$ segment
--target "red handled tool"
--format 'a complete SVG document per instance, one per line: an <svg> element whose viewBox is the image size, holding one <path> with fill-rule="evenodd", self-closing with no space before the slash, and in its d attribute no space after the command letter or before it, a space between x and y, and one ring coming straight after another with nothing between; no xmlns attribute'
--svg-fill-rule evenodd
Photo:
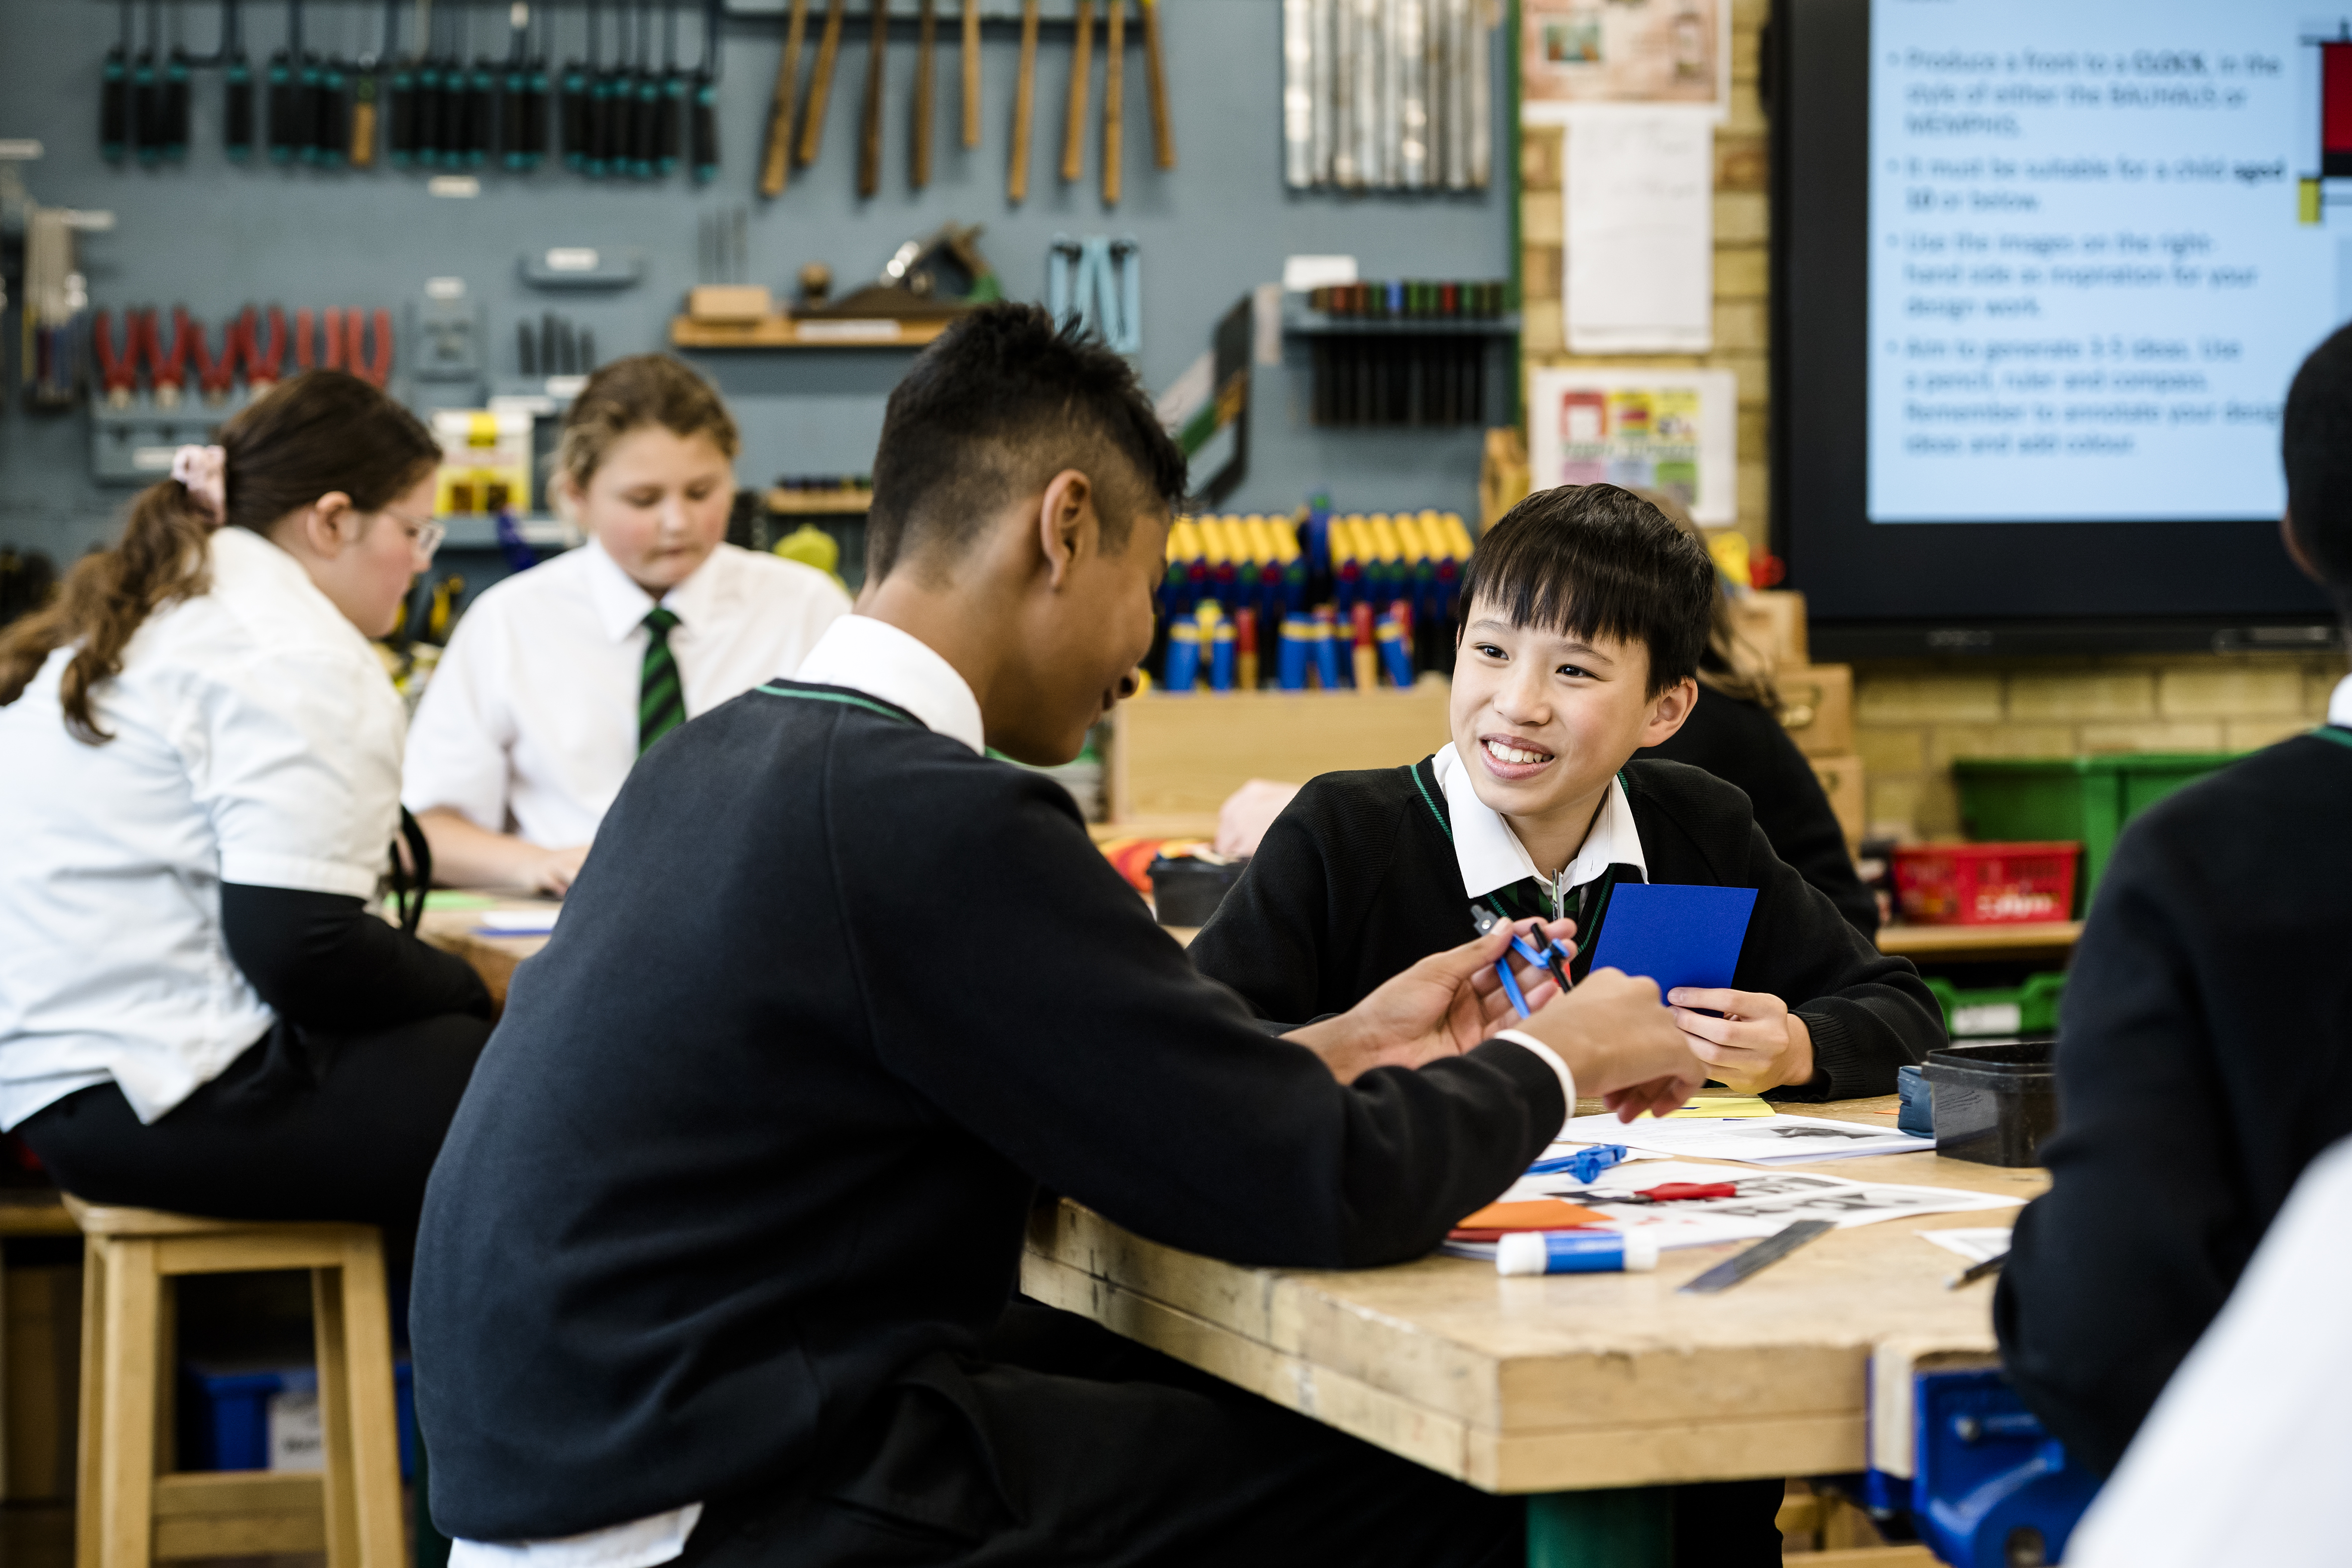
<svg viewBox="0 0 2352 1568"><path fill-rule="evenodd" d="M344 312L342 358L343 367L380 389L387 384L393 364L394 333L392 315L388 309L379 308L373 312L374 357L363 357L363 311L354 307Z"/></svg>
<svg viewBox="0 0 2352 1568"><path fill-rule="evenodd" d="M144 334L153 387L158 403L167 407L176 405L184 388L193 346L190 325L184 308L175 307L173 315L173 332L171 349L167 355L162 345L158 311L151 308L146 314Z"/></svg>
<svg viewBox="0 0 2352 1568"><path fill-rule="evenodd" d="M118 351L110 311L101 309L94 315L92 329L93 349L109 405L119 408L129 404L136 380L135 357L138 340L135 311L127 318L123 348Z"/></svg>

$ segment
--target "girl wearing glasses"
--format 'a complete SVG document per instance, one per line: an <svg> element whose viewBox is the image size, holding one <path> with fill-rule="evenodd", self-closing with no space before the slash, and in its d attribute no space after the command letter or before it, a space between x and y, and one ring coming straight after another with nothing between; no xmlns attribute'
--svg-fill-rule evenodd
<svg viewBox="0 0 2352 1568"><path fill-rule="evenodd" d="M85 1198L231 1218L373 1221L404 1251L432 1162L488 1030L489 998L472 970L373 914L404 826L398 793L404 712L369 640L391 632L440 534L429 518L438 446L413 415L362 379L320 370L282 382L226 423L214 447L180 449L171 476L136 497L119 544L78 562L49 606L0 632L0 811L11 845L0 861L0 1128L18 1132L66 1188Z"/></svg>

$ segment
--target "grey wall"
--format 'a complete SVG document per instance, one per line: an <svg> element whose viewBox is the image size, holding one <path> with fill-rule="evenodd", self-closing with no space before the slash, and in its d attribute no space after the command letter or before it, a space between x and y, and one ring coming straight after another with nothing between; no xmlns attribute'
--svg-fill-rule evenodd
<svg viewBox="0 0 2352 1568"><path fill-rule="evenodd" d="M1507 277L1507 126L1496 105L1496 184L1482 193L1404 196L1291 194L1280 183L1278 0L1162 0L1179 169L1153 170L1139 45L1127 57L1126 200L1113 212L1099 201L1100 18L1087 181L1065 187L1055 175L1069 59L1067 35L1048 34L1040 57L1031 199L1016 209L1003 193L1017 38L993 27L984 46L983 143L961 149L954 25L942 28L932 186L913 193L905 174L915 44L894 42L883 193L862 203L853 190L866 57L864 5L852 5L820 160L772 204L753 195L754 167L782 37L778 19L738 18L725 28L720 174L712 184L591 183L554 167L526 177L486 172L478 200L433 198L419 173L235 168L221 155L218 73L196 73L194 142L184 168L157 172L103 164L95 149L100 64L117 24L110 0L0 0L0 137L39 137L48 151L26 174L40 204L113 210L119 226L85 241L81 256L97 306L180 302L214 322L245 304L397 306L417 296L426 277L459 275L489 308L494 371L511 374L515 319L553 307L593 327L603 356L657 348L695 271L698 214L749 202L751 277L785 292L803 262L827 262L843 286L873 275L898 243L950 219L985 224L982 246L1014 297L1043 298L1046 249L1054 234L1133 234L1143 245L1145 382L1162 388L1202 349L1214 319L1296 252L1356 254L1368 277ZM1306 422L1306 356L1293 344L1281 369L1257 373L1249 482L1228 504L1244 510L1286 509L1320 488L1346 507L1475 509L1477 432L1317 431ZM740 477L865 471L904 350L695 355L728 394L746 434ZM126 492L89 479L87 416L27 413L12 394L0 416L0 539L65 558L105 537ZM645 282L616 295L556 295L529 288L516 276L520 255L558 244L643 247L650 263ZM313 3L306 6L308 37L351 53L381 36L381 5ZM283 5L247 5L247 53L264 57L283 36ZM182 24L193 53L214 47L219 6L190 0ZM557 17L557 57L577 49L582 13L568 0ZM478 39L488 45L503 6L478 6ZM5 357L13 393L18 361L13 309ZM1068 16L1068 0L1047 0L1047 16Z"/></svg>

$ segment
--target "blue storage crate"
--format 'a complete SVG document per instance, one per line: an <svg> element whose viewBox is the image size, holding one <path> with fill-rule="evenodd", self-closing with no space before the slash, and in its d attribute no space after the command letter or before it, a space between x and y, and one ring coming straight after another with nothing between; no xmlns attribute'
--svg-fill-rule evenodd
<svg viewBox="0 0 2352 1568"><path fill-rule="evenodd" d="M280 1394L316 1394L317 1381L314 1366L230 1367L188 1361L182 1365L181 1469L190 1471L258 1470L270 1468L269 1411L271 1399ZM401 1471L404 1480L414 1478L416 1442L412 1367L405 1358L394 1362L395 1395Z"/></svg>

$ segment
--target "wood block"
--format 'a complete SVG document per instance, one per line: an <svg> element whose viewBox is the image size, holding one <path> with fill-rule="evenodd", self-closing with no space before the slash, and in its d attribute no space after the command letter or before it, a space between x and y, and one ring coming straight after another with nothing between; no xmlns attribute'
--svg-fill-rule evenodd
<svg viewBox="0 0 2352 1568"><path fill-rule="evenodd" d="M1252 778L1303 782L1323 772L1409 765L1447 742L1447 686L1443 681L1428 680L1410 690L1148 694L1116 709L1110 766L1110 816L1114 824L1140 818L1213 814L1230 793Z"/></svg>
<svg viewBox="0 0 2352 1568"><path fill-rule="evenodd" d="M1777 668L1807 664L1807 624L1803 594L1791 591L1757 591L1733 602L1733 613L1736 626Z"/></svg>
<svg viewBox="0 0 2352 1568"><path fill-rule="evenodd" d="M1775 680L1780 694L1780 720L1800 748L1810 756L1843 756L1853 751L1853 671L1849 665L1790 665L1784 662L1776 666Z"/></svg>
<svg viewBox="0 0 2352 1568"><path fill-rule="evenodd" d="M761 322L773 313L772 292L764 285L703 285L688 291L688 316L699 323L749 325Z"/></svg>
<svg viewBox="0 0 2352 1568"><path fill-rule="evenodd" d="M1828 800L1851 852L1858 849L1868 821L1865 771L1860 758L1851 755L1807 758Z"/></svg>

